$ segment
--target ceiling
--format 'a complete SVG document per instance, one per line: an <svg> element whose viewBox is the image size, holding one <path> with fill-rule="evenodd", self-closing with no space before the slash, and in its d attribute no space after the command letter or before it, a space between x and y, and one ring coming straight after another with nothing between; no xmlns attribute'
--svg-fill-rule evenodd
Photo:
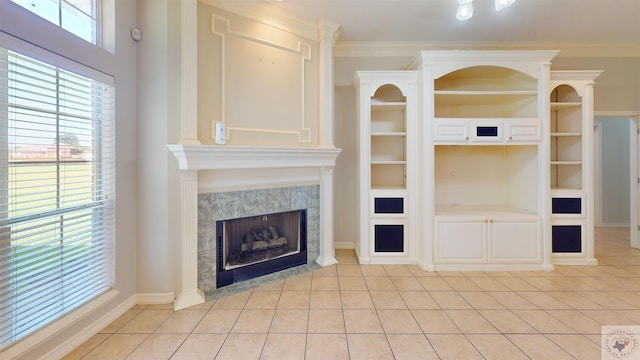
<svg viewBox="0 0 640 360"><path fill-rule="evenodd" d="M382 42L395 41L412 42L517 43L540 44L562 44L569 43L584 46L589 44L640 47L640 0L517 0L513 5L497 13L494 9L493 0L474 0L474 15L470 20L460 21L455 18L457 5L456 0L240 0L218 0L213 2L220 4L242 3L249 6L264 8L274 13L284 14L297 19L314 23L323 18L341 25L341 33L338 42Z"/></svg>

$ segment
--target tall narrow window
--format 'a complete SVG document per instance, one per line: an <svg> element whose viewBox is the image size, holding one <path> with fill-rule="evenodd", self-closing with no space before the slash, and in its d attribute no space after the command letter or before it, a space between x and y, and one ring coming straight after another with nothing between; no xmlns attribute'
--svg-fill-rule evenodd
<svg viewBox="0 0 640 360"><path fill-rule="evenodd" d="M114 188L114 163L113 86L63 69L0 47L0 349L39 329L108 290L113 286Z"/></svg>
<svg viewBox="0 0 640 360"><path fill-rule="evenodd" d="M57 25L83 39L94 44L98 44L98 38L99 30L98 28L99 0L10 0L17 4L52 23Z"/></svg>

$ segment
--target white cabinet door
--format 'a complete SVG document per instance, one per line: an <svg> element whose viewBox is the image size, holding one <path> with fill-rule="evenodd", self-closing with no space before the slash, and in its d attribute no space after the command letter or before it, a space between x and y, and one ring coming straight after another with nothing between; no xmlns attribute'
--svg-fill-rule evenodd
<svg viewBox="0 0 640 360"><path fill-rule="evenodd" d="M487 245L486 228L487 224L484 218L476 217L478 218L462 218L458 219L448 218L435 220L435 245L436 263L485 263L487 260Z"/></svg>
<svg viewBox="0 0 640 360"><path fill-rule="evenodd" d="M540 226L540 221L536 219L490 219L488 228L489 232L490 256L489 261L498 263L502 262L515 263L537 263L541 261L542 257L542 248Z"/></svg>
<svg viewBox="0 0 640 360"><path fill-rule="evenodd" d="M535 119L528 120L526 119L518 119L516 120L511 120L506 122L506 134L505 138L507 142L537 142L541 140L541 125L539 120Z"/></svg>
<svg viewBox="0 0 640 360"><path fill-rule="evenodd" d="M469 140L468 127L468 123L466 120L454 119L434 119L434 142L466 142Z"/></svg>

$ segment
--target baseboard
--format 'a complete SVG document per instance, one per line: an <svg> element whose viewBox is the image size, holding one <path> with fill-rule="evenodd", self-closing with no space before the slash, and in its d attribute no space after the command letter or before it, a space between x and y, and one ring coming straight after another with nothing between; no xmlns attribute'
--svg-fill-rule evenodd
<svg viewBox="0 0 640 360"><path fill-rule="evenodd" d="M26 355L40 344L44 343L97 309L117 296L118 290L111 290L91 301L77 310L70 313L13 345L2 352L3 358L17 358ZM60 359L83 343L135 305L135 298L131 297L103 316L97 321L92 322L85 328L48 352L39 359L45 360L56 359Z"/></svg>
<svg viewBox="0 0 640 360"><path fill-rule="evenodd" d="M624 224L610 223L604 223L596 227L624 227L629 228L630 226L630 224L628 223Z"/></svg>
<svg viewBox="0 0 640 360"><path fill-rule="evenodd" d="M165 304L173 303L175 299L174 292L169 292L165 293L148 293L136 294L135 298L136 300L136 304L142 305L146 305Z"/></svg>
<svg viewBox="0 0 640 360"><path fill-rule="evenodd" d="M76 334L50 351L40 358L42 360L61 359L74 350L121 316L136 305L136 296L134 295L118 305L110 311L99 318L98 320L91 323L81 331Z"/></svg>

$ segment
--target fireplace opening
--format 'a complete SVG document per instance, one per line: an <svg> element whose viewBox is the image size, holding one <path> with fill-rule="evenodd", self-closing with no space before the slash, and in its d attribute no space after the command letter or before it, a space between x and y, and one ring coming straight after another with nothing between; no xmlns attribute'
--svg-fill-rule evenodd
<svg viewBox="0 0 640 360"><path fill-rule="evenodd" d="M216 280L217 288L307 263L306 244L306 210L296 210L287 212L273 213L241 218L216 221L217 247L217 266Z"/></svg>

